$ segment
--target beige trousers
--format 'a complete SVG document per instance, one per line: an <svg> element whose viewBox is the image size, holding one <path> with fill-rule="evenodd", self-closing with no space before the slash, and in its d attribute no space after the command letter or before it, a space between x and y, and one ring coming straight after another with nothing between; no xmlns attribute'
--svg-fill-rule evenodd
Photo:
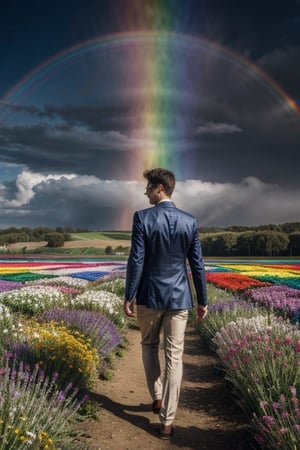
<svg viewBox="0 0 300 450"><path fill-rule="evenodd" d="M177 310L171 311L150 309L142 305L137 305L137 316L141 334L142 356L148 388L153 401L157 399L162 399L162 405L160 413L160 421L165 425L169 425L174 421L178 405L182 375L182 358L184 347L184 340L185 332L188 316L188 310ZM165 367L164 374L161 373L161 363L159 355L159 350L160 338L161 332L163 337L163 346L165 361Z"/></svg>

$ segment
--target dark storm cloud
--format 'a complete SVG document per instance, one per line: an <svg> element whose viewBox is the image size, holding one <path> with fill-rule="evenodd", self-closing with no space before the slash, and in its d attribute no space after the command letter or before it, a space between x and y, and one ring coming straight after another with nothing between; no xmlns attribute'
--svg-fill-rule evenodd
<svg viewBox="0 0 300 450"><path fill-rule="evenodd" d="M41 116L47 117L50 119L58 118L68 123L78 123L83 124L92 130L105 131L116 129L120 131L127 130L130 124L134 120L131 116L129 107L125 105L121 106L120 104L115 106L109 105L104 107L91 105L85 104L87 105L68 105L60 107L53 105L46 105L40 113Z"/></svg>
<svg viewBox="0 0 300 450"><path fill-rule="evenodd" d="M300 76L300 46L296 47L282 48L275 48L269 53L262 55L257 61L258 65L284 88L289 95L297 99L300 99L300 86L299 82Z"/></svg>

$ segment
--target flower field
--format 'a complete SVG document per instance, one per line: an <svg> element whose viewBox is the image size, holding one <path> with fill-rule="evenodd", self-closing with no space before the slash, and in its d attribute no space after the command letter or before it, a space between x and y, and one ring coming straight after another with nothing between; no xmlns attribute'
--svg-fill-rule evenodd
<svg viewBox="0 0 300 450"><path fill-rule="evenodd" d="M85 392L93 387L95 382L107 369L109 357L123 343L125 330L127 325L123 313L122 302L125 262L34 261L2 260L0 264L0 450L18 449L61 449L80 448L77 422L79 418L85 417L85 407L87 400Z"/></svg>
<svg viewBox="0 0 300 450"><path fill-rule="evenodd" d="M274 449L295 450L300 448L300 332L299 328L300 306L300 263L284 263L242 264L229 262L218 264L208 263L206 267L210 307L208 316L202 324L194 323L203 338L218 357L219 370L223 372L233 393L233 397L249 420L250 428L259 446L264 449Z"/></svg>
<svg viewBox="0 0 300 450"><path fill-rule="evenodd" d="M87 399L84 393L93 387L96 380L105 372L110 355L122 345L128 323L123 314L124 281L126 261L14 260L3 259L0 264L0 449L75 449L78 444L77 421L83 412ZM209 315L200 325L191 314L193 323L207 344L216 354L219 371L224 374L233 392L233 397L249 420L251 431L261 449L274 449L295 450L300 447L300 334L299 327L300 305L300 264L292 262L236 263L225 259L223 263L205 262L208 285Z"/></svg>

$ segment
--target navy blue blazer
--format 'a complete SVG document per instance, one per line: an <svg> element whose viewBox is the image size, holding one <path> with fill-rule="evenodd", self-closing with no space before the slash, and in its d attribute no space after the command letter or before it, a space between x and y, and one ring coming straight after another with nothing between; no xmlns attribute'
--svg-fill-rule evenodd
<svg viewBox="0 0 300 450"><path fill-rule="evenodd" d="M132 230L131 249L127 265L125 295L125 300L132 301L135 297L138 305L145 305L152 309L160 309L173 310L194 308L190 285L188 278L187 261L190 267L196 291L198 304L207 305L207 297L205 272L196 220L193 216L177 208L172 201L163 201L152 207L134 213Z"/></svg>

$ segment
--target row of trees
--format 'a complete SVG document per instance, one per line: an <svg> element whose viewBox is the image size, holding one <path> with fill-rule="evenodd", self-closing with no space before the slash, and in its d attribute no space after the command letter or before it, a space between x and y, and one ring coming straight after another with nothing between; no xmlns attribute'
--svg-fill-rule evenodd
<svg viewBox="0 0 300 450"><path fill-rule="evenodd" d="M220 228L200 228L200 233L203 252L204 256L300 256L300 222L293 222L280 225L263 225L255 227L234 226L222 229ZM74 229L68 226L55 228L43 227L30 228L28 227L19 228L11 227L6 229L0 230L0 246L18 242L47 241L49 247L59 247L63 246L65 241L71 240L71 233L87 232L91 230L83 229ZM105 249L108 254L111 249Z"/></svg>
<svg viewBox="0 0 300 450"><path fill-rule="evenodd" d="M46 240L45 236L50 234L57 233L66 237L65 241L71 233L76 232L70 227L59 227L53 228L40 226L35 228L25 227L18 228L14 227L10 227L5 229L0 230L0 244L2 245L11 243L22 242L42 241Z"/></svg>
<svg viewBox="0 0 300 450"><path fill-rule="evenodd" d="M202 248L204 256L291 256L300 256L300 231L288 234L283 232L273 231L250 231L236 232L210 233L202 233L201 238Z"/></svg>
<svg viewBox="0 0 300 450"><path fill-rule="evenodd" d="M62 228L62 227L57 228L53 229L48 227L40 227L31 229L26 227L18 229L13 227L4 230L0 230L0 246L7 246L5 245L21 242L36 242L47 241L47 246L52 247L58 247L63 246L65 241L71 240L71 232L69 227Z"/></svg>
<svg viewBox="0 0 300 450"><path fill-rule="evenodd" d="M224 228L216 227L204 227L200 228L200 233L219 233L224 231L233 232L237 232L237 233L249 231L271 231L282 232L288 234L296 232L300 232L300 222L288 222L280 225L274 224L267 224L256 226L241 226L235 225Z"/></svg>

